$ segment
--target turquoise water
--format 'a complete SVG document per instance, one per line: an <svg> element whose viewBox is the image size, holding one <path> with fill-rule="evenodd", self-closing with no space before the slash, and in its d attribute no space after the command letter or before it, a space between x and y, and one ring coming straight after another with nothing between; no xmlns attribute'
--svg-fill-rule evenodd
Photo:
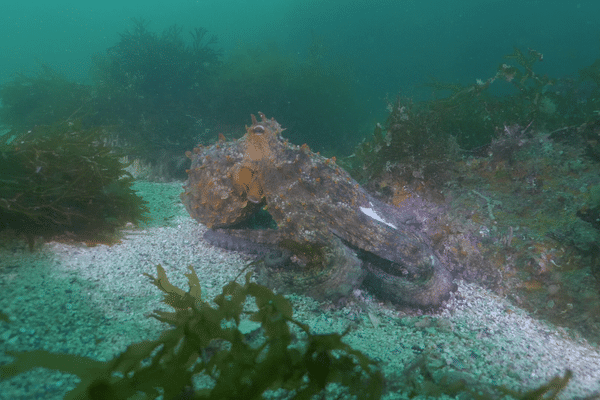
<svg viewBox="0 0 600 400"><path fill-rule="evenodd" d="M556 77L574 73L597 57L600 31L594 17L600 14L600 3L593 1L472 0L466 1L422 0L366 0L322 1L318 0L212 1L175 1L166 6L164 1L38 1L4 2L0 16L0 84L17 72L36 70L38 63L45 63L79 81L87 81L91 54L105 50L118 41L118 34L131 26L130 17L142 17L151 23L150 28L157 32L174 23L182 25L185 31L201 25L218 36L220 44L226 51L241 43L261 43L274 41L290 52L304 52L312 34L321 35L332 51L347 58L358 71L358 79L375 92L414 94L420 84L430 76L445 80L472 81L476 76L484 79L494 74L500 56L512 52L513 47L532 48L544 54L545 59L539 70Z"/></svg>
<svg viewBox="0 0 600 400"><path fill-rule="evenodd" d="M178 196L190 161L183 155L201 141L204 145L240 137L251 114L261 110L281 123L291 144L307 144L344 168L349 168L394 206L421 196L432 201L430 211L413 204L419 211L439 213L425 232L452 265L460 289L445 308L426 314L381 301L363 287L355 289L347 306L335 307L296 295L290 297L299 319L318 333L342 332L351 325L346 341L383 364L390 383L406 370L418 371L422 354L428 356L429 367L468 381L523 390L535 388L572 369L575 375L564 398L598 395L600 324L598 282L600 278L600 206L598 94L597 69L591 68L584 83L577 82L578 72L600 58L600 1L393 0L183 1L34 1L3 4L0 8L0 90L21 73L34 77L45 65L67 77L68 83L51 74L39 80L16 79L18 90L1 92L10 122L0 121L0 134L33 132L29 143L11 138L0 152L2 189L16 187L0 193L0 216L12 215L11 204L36 187L25 182L51 181L68 193L85 171L66 178L52 171L33 143L47 131L65 139L79 129L108 131L111 146L131 148L136 193L149 203L151 222L127 233L122 242L109 247L97 238L81 243L41 242L22 228L31 243L0 240L0 346L10 350L45 350L107 361L136 341L155 338L164 327L146 317L159 303L159 293L140 277L155 273L157 263L172 269L167 274L185 288L184 266L193 265L201 278L203 295L212 298L247 265L247 259L207 245L202 238L203 229L190 219ZM37 370L0 382L0 399L55 399L77 385L76 379ZM142 20L156 37L177 23L188 47L176 58L156 40L154 52L138 68L125 36L136 29ZM199 63L187 58L192 48L189 32L200 26L217 36L225 68L208 55ZM410 103L432 98L431 79L462 84L462 99L421 103L431 108L411 109ZM505 54L535 55L534 75L518 62L497 75ZM73 152L81 162L72 162L69 152L52 162L97 170L86 153ZM483 87L497 77L490 91L512 90L505 99L485 96ZM104 74L89 75L95 54L102 54L113 64L96 59ZM385 399L401 398L401 384L387 386ZM324 78L313 70L321 62L335 72ZM104 195L118 192L110 183L96 188ZM0 371L12 358L0 350ZM238 49L258 49L259 57L249 57ZM65 203L65 215L83 205ZM7 156L24 153L20 166ZM372 134L376 121L384 125L378 136ZM179 179L173 183L145 182L148 177L157 181ZM58 145L44 154L53 156L62 148ZM284 73L268 68L284 65ZM525 76L519 87L516 72ZM45 82L53 83L44 97ZM393 103L399 93L403 102Z"/></svg>

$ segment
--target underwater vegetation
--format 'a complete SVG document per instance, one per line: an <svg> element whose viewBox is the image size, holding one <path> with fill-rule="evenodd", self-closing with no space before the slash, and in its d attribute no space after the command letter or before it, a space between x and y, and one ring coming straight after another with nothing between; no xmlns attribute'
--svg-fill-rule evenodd
<svg viewBox="0 0 600 400"><path fill-rule="evenodd" d="M203 122L214 90L212 82L221 62L221 51L215 47L217 37L209 35L205 28L196 28L189 33L189 40L185 40L181 27L172 25L160 34L148 30L148 23L142 19L133 19L133 29L119 34L121 40L102 54L93 55L90 73L94 84L91 88L94 113L84 120L86 124L96 126L119 125L119 133L114 135L117 145L130 147L129 155L139 158L156 166L160 165L166 178L171 178L182 172L183 152L192 144L198 143L207 128Z"/></svg>
<svg viewBox="0 0 600 400"><path fill-rule="evenodd" d="M400 97L388 104L389 115L385 124L376 127L371 138L358 145L353 155L340 161L361 182L374 179L393 169L408 183L416 179L443 181L448 163L458 161L465 155L483 155L494 151L496 159L509 158L519 146L518 139L530 139L532 131L542 130L549 133L552 139L572 142L581 142L589 156L600 161L600 117L598 113L600 98L597 94L600 81L600 63L596 62L580 71L578 78L555 79L535 73L535 65L544 59L542 54L530 49L524 52L515 47L513 54L507 55L494 76L484 81L479 79L472 85L449 84L434 80L427 84L437 93L449 93L449 95L424 101L416 102ZM507 127L517 125L523 127L527 134L507 141ZM497 94L496 88L509 92L504 94Z"/></svg>
<svg viewBox="0 0 600 400"><path fill-rule="evenodd" d="M46 65L41 65L41 70L39 74L33 77L22 74L18 74L10 81L0 86L0 98L2 102L0 109L0 124L18 132L27 131L38 125L50 125L67 119L76 113L80 115L85 114L90 103L91 95L89 86L68 81L65 77Z"/></svg>
<svg viewBox="0 0 600 400"><path fill-rule="evenodd" d="M32 248L36 237L41 236L47 238L59 236L82 240L99 239L112 233L127 222L135 223L143 219L147 209L144 201L132 189L133 178L124 170L125 165L118 160L121 156L110 147L104 145L102 132L98 129L85 130L77 120L47 125L38 125L26 133L12 136L0 144L0 230L9 229L19 236L24 236Z"/></svg>
<svg viewBox="0 0 600 400"><path fill-rule="evenodd" d="M456 277L483 285L533 313L560 326L565 326L594 343L600 341L600 262L599 187L598 166L600 150L600 61L584 68L576 76L556 79L535 72L543 57L538 51L516 49L506 56L493 77L465 86L434 81L430 84L441 96L424 102L400 98L389 104L389 116L385 123L377 126L372 136L359 145L352 156L339 159L338 163L378 198L398 206L419 197L427 198L446 210L429 231L434 246Z"/></svg>
<svg viewBox="0 0 600 400"><path fill-rule="evenodd" d="M94 60L94 86L73 84L47 68L37 77L20 76L0 89L2 122L13 130L0 149L0 228L11 228L32 242L36 235L96 233L144 217L145 203L130 190L132 178L123 171L116 148L125 146L126 153L167 165L162 176L184 176L184 150L216 138L217 120L236 125L259 103L262 110L274 115L295 132L293 142L308 142L313 149L335 149L335 142L345 142L355 121L346 117L352 107L352 86L345 83L345 72L322 64L322 48L316 43L303 65L274 48L245 49L224 61L202 27L191 32L191 41L184 41L181 28L173 26L159 35L148 30L146 22L137 19L133 30L122 34L119 43ZM599 61L583 69L577 78L554 79L534 73L541 53L516 49L499 67L494 77L468 85L450 85L435 81L430 86L451 95L424 102L400 99L390 104L390 118L357 148L353 157L339 161L361 181L372 180L384 191L407 183L441 185L449 173L461 175L451 182L463 197L464 216L452 210L445 231L433 239L434 245L461 261L477 253L509 285L517 281L519 294L510 299L542 315L552 313L559 324L577 313L578 324L597 334L597 291L590 277L600 275L597 234L600 203L597 189L578 177L598 166L577 159L584 155L594 162L600 161ZM375 397L387 388L400 391L411 387L411 396L469 393L475 398L489 398L470 391L468 383L434 379L433 372L418 363L407 371L415 377L385 383L378 374L376 364L343 343L343 334L313 335L293 318L288 301L251 282L227 285L215 308L200 299L198 279L191 276L189 293L171 286L161 270L151 281L168 295L165 300L176 312L156 312L155 318L176 326L156 341L137 343L116 359L103 364L80 356L51 355L42 351L15 355L17 360L1 370L10 376L37 366L60 369L82 377L78 398L118 398L142 391L156 395L159 387L174 398L210 398L213 389L223 398L234 392L261 395L278 387L307 395L318 393L331 382L341 383L350 392L368 388ZM513 398L555 398L570 379L570 373L526 394L510 393ZM262 331L249 336L239 330L242 319L249 316L262 324ZM194 370L213 384L212 388L190 394ZM110 126L112 149L100 138L103 126ZM290 329L300 329L304 343L295 348ZM514 88L510 95L497 95L493 90L497 84ZM258 310L242 308L243 300L254 296ZM565 148L564 143L577 144L586 151L583 155ZM471 231L480 234L478 241L464 239ZM387 183L381 177L394 173L395 182ZM583 189L587 194L586 204L578 206ZM578 178L558 182L557 176ZM577 205L577 214L564 211ZM584 237L589 224L595 231ZM397 203L405 193L398 190ZM171 378L161 386L156 381ZM326 140L315 143L326 132ZM324 371L326 379L315 378Z"/></svg>
<svg viewBox="0 0 600 400"><path fill-rule="evenodd" d="M590 188L589 193L589 198L583 206L578 211L578 216L583 220L591 224L595 229L600 230L600 185L595 185ZM600 253L600 248L595 250Z"/></svg>
<svg viewBox="0 0 600 400"><path fill-rule="evenodd" d="M202 121L214 92L213 81L220 62L220 50L215 48L216 37L210 36L204 28L196 28L190 32L190 40L185 41L181 26L173 25L158 34L147 29L147 22L141 19L133 19L133 30L120 33L120 41L102 54L94 54L90 74L93 84L89 85L70 82L48 66L42 65L42 71L36 76L18 75L0 87L0 98L3 105L0 109L0 121L3 126L17 132L31 130L34 126L57 124L70 118L79 118L84 129L108 128L108 139L114 148L125 149L128 156L142 160L156 167L158 178L171 179L184 171L185 150L201 141L207 127Z"/></svg>
<svg viewBox="0 0 600 400"><path fill-rule="evenodd" d="M147 274L153 284L165 293L164 301L174 312L154 311L153 317L172 326L156 340L133 344L121 355L108 362L100 362L85 357L63 354L53 354L40 350L27 353L11 353L17 358L12 364L0 367L3 379L39 366L79 375L81 382L65 399L103 399L154 398L160 394L166 399L260 399L265 392L280 389L293 394L295 399L307 399L326 390L332 383L336 383L341 393L358 395L363 399L380 399L384 378L376 362L342 342L343 334L312 334L308 326L294 319L290 302L266 288L250 281L251 272L246 275L244 285L233 281L223 287L223 293L214 299L215 307L202 299L199 279L191 267L186 275L190 290L186 292L170 283L163 269L159 264L156 277ZM260 328L246 335L239 329L244 320L260 324ZM193 378L200 375L204 383L203 388L194 390ZM302 338L299 342L294 340L293 325Z"/></svg>
<svg viewBox="0 0 600 400"><path fill-rule="evenodd" d="M359 182L366 183L392 169L410 184L415 178L424 178L431 179L437 177L449 163L457 158L459 150L455 137L441 128L440 116L423 105L399 98L390 108L392 110L384 126L376 124L371 141L364 141L357 146L353 155L339 161Z"/></svg>
<svg viewBox="0 0 600 400"><path fill-rule="evenodd" d="M444 376L440 378L422 356L392 381L385 380L378 363L343 342L344 333L312 334L308 326L294 319L291 303L281 295L251 281L251 273L247 273L243 284L233 281L224 286L222 293L213 300L216 307L202 299L200 280L191 266L186 275L190 289L186 292L170 283L163 268L158 264L156 277L146 274L152 284L165 293L163 302L175 311L170 312L157 310L150 316L171 325L158 339L131 344L122 354L107 362L101 362L82 356L52 353L42 350L8 353L16 360L0 367L0 379L6 379L38 367L62 371L76 375L81 379L79 385L65 396L65 400L91 400L150 399L162 395L164 399L249 399L280 398L311 399L328 395L337 398L380 399L385 390L403 393L410 399L420 395L438 396L447 395L470 399L495 399L507 395L515 399L556 399L568 383L572 375L570 371L533 390L518 392L502 387L480 387L476 382L468 383L463 380ZM242 326L249 321L257 326L249 332Z"/></svg>
<svg viewBox="0 0 600 400"><path fill-rule="evenodd" d="M170 103L177 101L184 103L196 103L202 99L202 95L206 90L210 75L214 73L220 61L220 51L213 46L218 42L215 36L210 36L205 28L196 28L190 32L191 40L185 41L182 34L182 28L173 24L159 35L147 29L148 23L142 19L132 19L134 25L132 30L121 33L119 42L107 50L104 58L100 54L94 58L93 77L97 80L102 80L101 84L114 84L117 88L133 90L139 98L157 106L162 102Z"/></svg>
<svg viewBox="0 0 600 400"><path fill-rule="evenodd" d="M179 25L172 25L160 33L151 31L144 19L132 19L132 29L120 33L118 42L103 53L93 55L90 73L92 86L70 82L47 66L36 76L18 75L0 88L0 96L3 106L0 110L0 122L8 128L19 131L28 130L37 125L46 125L63 121L76 114L85 128L110 127L113 146L126 147L128 155L150 165L154 179L185 179L185 151L199 144L207 144L216 141L218 134L238 135L232 127L239 127L249 114L258 109L276 116L295 132L294 140L299 143L306 143L316 150L349 154L359 139L362 109L351 69L342 61L336 60L319 37L314 37L304 57L292 56L273 45L257 46L249 45L241 46L225 59L217 45L217 38L200 26L187 33Z"/></svg>
<svg viewBox="0 0 600 400"><path fill-rule="evenodd" d="M432 178L450 162L465 154L483 154L507 126L516 125L551 132L553 139L583 142L588 156L600 160L599 84L600 80L600 63L596 62L580 71L579 76L556 79L537 73L535 68L544 58L538 51L516 49L500 63L494 76L468 85L432 81L428 83L436 96L431 100L415 102L401 97L388 103L389 117L385 123L375 128L373 135L354 148L360 140L365 108L351 68L333 55L319 36L314 36L303 58L286 52L273 45L241 45L225 58L217 47L217 38L200 27L185 35L181 26L173 25L159 34L150 30L145 19L133 19L133 29L120 33L120 40L104 53L94 55L90 72L93 86L70 82L47 66L35 77L20 75L0 87L0 117L3 125L15 130L27 130L36 125L57 123L77 113L86 128L106 126L119 127L112 133L113 145L127 148L128 155L152 165L155 179L185 178L185 150L199 144L211 144L221 132L229 138L243 134L233 128L241 125L248 114L258 109L276 118L294 132L293 142L308 144L313 150L340 157L354 152L353 156L339 161L362 183L395 166L409 181L414 173Z"/></svg>

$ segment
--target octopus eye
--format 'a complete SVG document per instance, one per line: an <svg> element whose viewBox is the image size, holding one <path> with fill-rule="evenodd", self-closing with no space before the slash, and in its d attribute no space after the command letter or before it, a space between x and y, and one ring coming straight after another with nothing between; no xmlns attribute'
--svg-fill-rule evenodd
<svg viewBox="0 0 600 400"><path fill-rule="evenodd" d="M260 134L265 132L265 128L261 125L257 125L253 127L253 131L254 133L258 133Z"/></svg>

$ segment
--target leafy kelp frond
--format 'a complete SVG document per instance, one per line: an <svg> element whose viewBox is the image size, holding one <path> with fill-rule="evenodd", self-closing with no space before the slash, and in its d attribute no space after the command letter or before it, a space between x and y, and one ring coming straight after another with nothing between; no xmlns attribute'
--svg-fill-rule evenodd
<svg viewBox="0 0 600 400"><path fill-rule="evenodd" d="M296 399L308 399L326 389L329 384L336 383L345 393L358 395L362 399L380 399L384 379L376 363L363 354L342 342L343 334L312 335L308 327L292 318L292 307L288 300L265 287L250 281L251 273L247 274L243 285L233 281L225 286L222 293L214 299L216 309L202 299L199 279L191 267L187 276L190 288L187 293L170 283L163 269L159 264L156 277L146 274L154 285L166 293L163 302L173 308L173 312L155 311L152 317L172 325L174 329L167 330L156 340L133 344L122 354L111 361L103 363L80 356L48 353L44 351L10 353L17 360L0 368L1 377L7 378L40 366L78 375L83 381L64 399L102 399L153 398L161 394L168 400L192 390L194 376L203 378L208 383L188 398L203 399L259 399L266 391L280 389L291 391ZM244 321L260 322L261 328L249 335L244 335L239 328ZM295 344L289 324L297 326L306 336L301 342ZM251 311L246 308L248 297L254 298L256 307Z"/></svg>
<svg viewBox="0 0 600 400"><path fill-rule="evenodd" d="M250 281L251 273L246 274L244 285L233 281L224 286L222 293L214 299L215 308L201 298L200 280L190 266L187 275L190 289L186 292L170 283L163 268L157 265L157 277L146 274L165 295L163 302L173 308L174 312L156 311L151 316L174 327L166 331L156 340L140 342L129 346L125 352L111 361L101 362L81 356L51 353L41 350L7 353L16 359L0 368L0 379L6 379L38 367L62 371L81 377L81 383L65 396L65 400L94 400L149 399L162 395L164 399L264 399L263 394L279 389L296 399L308 399L329 389L333 382L341 396L354 395L361 399L380 399L384 385L384 379L378 365L363 354L342 342L343 334L312 335L308 326L293 319L293 311L289 301L265 287ZM441 372L442 364L436 363L435 356L428 354L417 359L393 380L385 382L386 390L400 393L409 398L425 395L435 397L449 396L482 400L500 398L507 395L517 400L556 399L565 389L573 374L568 370L563 377L557 376L544 385L528 391L516 391L505 387L479 383L474 377L466 379ZM246 321L261 323L261 328L245 335L239 328ZM302 340L294 341L289 324L297 326L306 335ZM202 378L203 386L194 388L194 378ZM255 307L249 307L248 297L254 298Z"/></svg>

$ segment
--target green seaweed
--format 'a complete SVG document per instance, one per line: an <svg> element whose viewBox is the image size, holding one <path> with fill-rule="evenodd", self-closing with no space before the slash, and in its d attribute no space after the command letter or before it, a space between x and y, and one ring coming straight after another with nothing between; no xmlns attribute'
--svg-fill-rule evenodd
<svg viewBox="0 0 600 400"><path fill-rule="evenodd" d="M37 126L27 133L17 134L13 141L0 143L0 230L9 229L26 237L31 247L36 236L53 237L60 235L67 235L74 239L91 240L100 240L113 234L117 228L129 222L136 223L144 219L147 212L146 202L132 190L133 177L123 169L127 166L118 160L123 155L102 143L104 137L102 129L83 129L80 120L71 121L67 120L53 125Z"/></svg>
<svg viewBox="0 0 600 400"><path fill-rule="evenodd" d="M349 167L351 174L361 182L366 183L374 177L380 176L386 169L400 164L411 165L406 170L405 178L410 181L414 170L422 169L429 178L437 171L441 169L440 164L444 164L457 156L453 153L457 147L453 136L447 131L443 129L441 122L443 115L424 104L417 104L406 99L398 98L394 104L390 106L392 110L384 127L377 125L374 130L372 140L361 143L355 150L355 157L349 165L346 160L342 160L342 165Z"/></svg>
<svg viewBox="0 0 600 400"><path fill-rule="evenodd" d="M546 400L559 399L558 395L565 389L573 374L571 370L566 370L563 377L557 376L553 378L547 383L533 389L525 391L518 391L502 386L483 384L471 377L440 372L443 368L445 363L441 363L431 354L424 354L409 365L403 372L401 376L390 384L388 389L397 390L409 398L428 396L428 398L441 398L445 396L455 398L481 400L502 399L531 400Z"/></svg>
<svg viewBox="0 0 600 400"><path fill-rule="evenodd" d="M0 321L10 322L9 316L1 312L0 313Z"/></svg>
<svg viewBox="0 0 600 400"><path fill-rule="evenodd" d="M546 399L544 400L558 399L558 396L566 387L573 375L572 371L566 370L564 377L557 376L551 379L548 383L524 393L514 391L503 388L499 388L500 391L517 399L527 400Z"/></svg>
<svg viewBox="0 0 600 400"><path fill-rule="evenodd" d="M294 319L292 306L288 300L265 287L251 282L251 272L246 274L244 285L231 280L214 300L215 307L203 299L200 280L190 265L186 274L189 287L187 292L170 283L163 268L158 264L156 277L146 274L152 284L165 293L163 302L175 311L170 312L155 310L151 317L171 325L172 329L164 331L158 339L131 344L122 354L107 362L101 362L82 356L52 353L42 350L23 352L6 352L15 360L0 367L0 379L7 379L38 367L74 374L81 379L79 385L65 396L65 400L114 400L155 398L160 395L167 399L263 399L267 392L272 399L275 390L282 398L312 399L314 395L322 395L335 383L338 398L356 396L361 399L379 399L384 391L401 393L408 398L424 396L437 397L448 396L480 400L510 398L524 400L557 399L574 374L569 370L538 387L527 391L518 391L504 387L479 383L476 378L443 373L444 364L431 354L424 354L398 374L385 380L378 364L342 341L345 334L312 334L308 326ZM250 320L261 327L244 334L241 327ZM194 389L194 377L202 377L205 384ZM292 326L297 327L302 333L295 341Z"/></svg>
<svg viewBox="0 0 600 400"><path fill-rule="evenodd" d="M270 390L283 389L294 394L294 399L308 399L326 389L329 384L335 383L363 399L379 399L383 388L383 376L376 363L342 341L344 334L312 334L308 326L292 318L292 306L288 300L265 287L251 282L251 273L246 274L244 285L233 281L224 286L222 293L214 299L215 307L201 298L200 281L191 267L186 275L189 285L187 293L170 283L163 268L159 264L156 277L146 274L153 284L166 294L162 301L175 310L170 312L156 310L151 317L174 326L156 339L130 345L125 352L111 361L101 362L77 355L55 354L40 350L29 352L9 352L16 360L0 368L0 376L5 379L37 367L59 370L79 376L82 382L64 399L104 399L153 398L161 394L167 399L174 399L193 388L193 375L202 375L211 382L208 387L195 390L192 399L263 399L262 394ZM260 322L259 339L250 339L240 331L240 324L245 321ZM296 326L306 336L300 343L294 343L291 325ZM255 307L248 309L248 298L254 298Z"/></svg>
<svg viewBox="0 0 600 400"><path fill-rule="evenodd" d="M18 131L24 131L32 129L35 125L49 125L59 121L67 119L77 112L81 115L89 112L91 105L90 101L92 94L91 87L69 81L62 75L46 65L41 65L41 71L35 76L28 76L24 74L18 74L10 81L0 85L0 97L2 105L0 109L0 122L6 126Z"/></svg>
<svg viewBox="0 0 600 400"><path fill-rule="evenodd" d="M118 42L103 53L97 53L92 58L91 76L94 84L93 108L96 112L85 119L86 124L96 126L119 126L119 146L126 145L131 147L129 155L140 159L158 169L162 168L162 178L183 178L185 174L185 150L199 143L207 129L207 117L214 92L214 77L221 65L221 52L216 46L217 39L204 28L195 28L187 35L180 26L173 24L160 33L148 29L148 22L142 19L132 19L133 28L120 33Z"/></svg>
<svg viewBox="0 0 600 400"><path fill-rule="evenodd" d="M207 29L197 28L190 32L191 41L184 41L181 26L171 25L160 34L148 30L148 23L142 19L133 19L133 30L120 33L120 41L115 45L108 49L104 57L98 55L94 58L93 75L100 89L110 89L115 96L133 90L138 103L146 107L146 111L156 107L174 106L180 102L190 102L209 101L204 97L209 77L220 63L220 51L213 46L218 42L215 36L207 37Z"/></svg>
<svg viewBox="0 0 600 400"><path fill-rule="evenodd" d="M416 102L400 98L389 105L390 114L385 124L376 127L371 137L356 147L354 155L339 162L362 182L370 181L379 177L391 168L404 180L410 182L415 174L425 181L432 180L443 181L443 172L447 169L448 161L457 161L461 155L481 155L486 153L492 143L503 136L510 127L525 127L548 132L553 139L585 143L587 155L596 160L600 159L598 140L600 125L598 115L599 65L598 61L580 71L579 82L569 78L555 79L535 72L535 67L543 58L543 54L531 49L525 51L515 48L512 53L504 57L506 61L500 64L495 75L485 80L478 80L468 85L432 80L427 86L432 87L438 97L441 92L450 94L424 101ZM585 86L591 80L593 87L588 95ZM509 138L517 144L525 136Z"/></svg>

